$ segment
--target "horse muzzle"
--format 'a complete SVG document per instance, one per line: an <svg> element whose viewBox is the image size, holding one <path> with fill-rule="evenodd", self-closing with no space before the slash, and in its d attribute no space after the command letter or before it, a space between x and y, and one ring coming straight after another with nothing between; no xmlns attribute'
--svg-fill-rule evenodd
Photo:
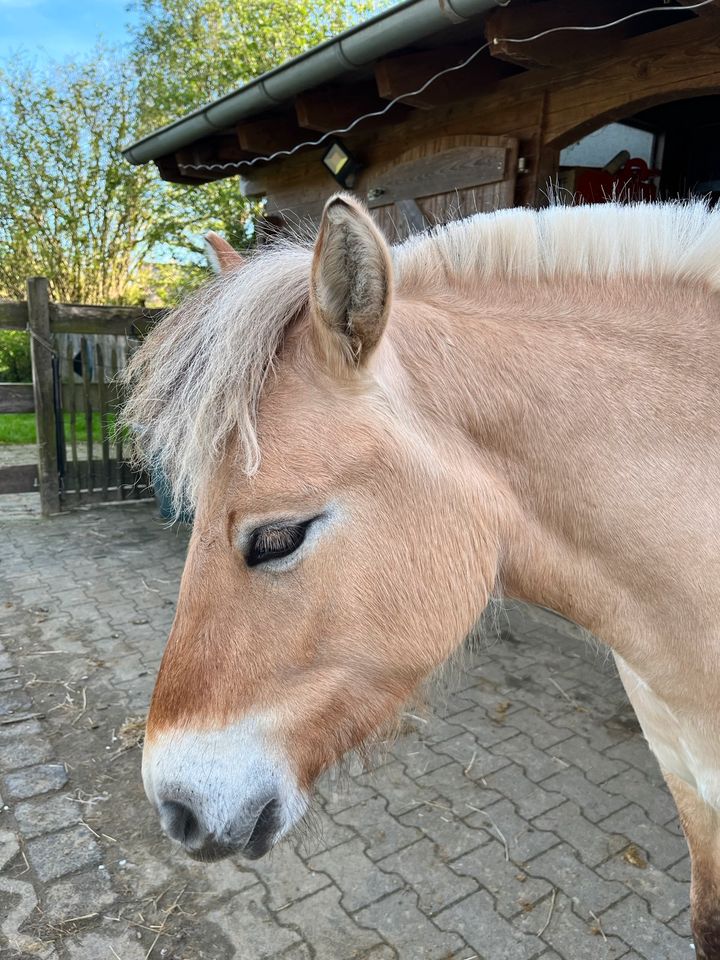
<svg viewBox="0 0 720 960"><path fill-rule="evenodd" d="M166 731L146 742L143 758L143 777L146 793L158 812L162 828L168 837L179 844L191 858L203 861L214 861L237 853L249 859L261 858L300 820L307 807L307 799L299 790L286 766L268 751L257 722L243 721L230 727L212 731Z"/></svg>

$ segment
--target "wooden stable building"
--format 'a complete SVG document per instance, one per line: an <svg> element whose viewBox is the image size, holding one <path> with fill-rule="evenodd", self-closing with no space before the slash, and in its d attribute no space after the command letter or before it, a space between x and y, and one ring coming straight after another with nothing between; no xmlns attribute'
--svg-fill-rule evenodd
<svg viewBox="0 0 720 960"><path fill-rule="evenodd" d="M239 176L244 195L266 198L266 219L277 228L301 218L317 219L325 200L342 181L368 204L391 239L444 219L484 210L546 202L549 184L560 184L561 194L600 201L612 194L648 199L700 195L720 196L720 0L699 4L693 0L530 0L407 0L128 147L123 153L131 163L155 162L164 180L198 185L222 177ZM376 114L317 146L297 146L348 126L366 114ZM336 179L328 168L347 163Z"/></svg>

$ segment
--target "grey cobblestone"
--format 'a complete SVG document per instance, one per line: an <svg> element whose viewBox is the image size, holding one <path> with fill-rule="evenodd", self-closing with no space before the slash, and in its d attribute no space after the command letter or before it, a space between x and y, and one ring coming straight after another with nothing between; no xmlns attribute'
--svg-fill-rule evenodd
<svg viewBox="0 0 720 960"><path fill-rule="evenodd" d="M289 845L283 845L272 852L266 860L253 863L248 871L253 873L264 881L269 892L267 900L269 908L275 910L304 897L326 886L331 882L330 877L323 873L321 869L311 864L306 864Z"/></svg>
<svg viewBox="0 0 720 960"><path fill-rule="evenodd" d="M576 736L567 739L556 745L552 752L554 756L571 764L580 769L591 783L599 784L620 773L627 769L627 764L621 760L609 757L590 746L584 738Z"/></svg>
<svg viewBox="0 0 720 960"><path fill-rule="evenodd" d="M686 855L666 871L668 875L681 882L690 883L690 862L689 855Z"/></svg>
<svg viewBox="0 0 720 960"><path fill-rule="evenodd" d="M24 799L58 789L64 786L68 778L65 768L62 764L53 763L36 765L8 774L2 778L3 790L3 795L10 799Z"/></svg>
<svg viewBox="0 0 720 960"><path fill-rule="evenodd" d="M401 816L419 805L436 797L438 792L431 783L424 779L413 780L407 773L402 763L396 761L385 764L377 770L355 777L355 782L361 786L366 786L373 791L372 796L385 798L388 812L395 817ZM433 756L432 751L428 750L429 755Z"/></svg>
<svg viewBox="0 0 720 960"><path fill-rule="evenodd" d="M443 929L458 933L482 956L511 960L533 960L543 948L536 937L522 932L509 923L496 912L492 898L487 892L480 891L444 911L435 918L435 922Z"/></svg>
<svg viewBox="0 0 720 960"><path fill-rule="evenodd" d="M313 818L313 830L301 836L296 848L300 856L306 860L320 853L333 848L355 836L354 830L349 826L344 826L340 819L344 812L339 813L334 817L329 816L319 807ZM348 823L353 824L353 817L348 817Z"/></svg>
<svg viewBox="0 0 720 960"><path fill-rule="evenodd" d="M113 903L117 896L112 887L110 877L107 872L92 869L85 872L51 884L46 889L43 904L43 919L52 924L67 923L74 918L84 916L88 911L88 904L92 904L93 910L107 910Z"/></svg>
<svg viewBox="0 0 720 960"><path fill-rule="evenodd" d="M6 805L0 813L0 956L9 933L22 954L52 960L144 960L160 929L154 955L196 960L456 960L689 960L687 854L669 796L608 658L584 640L582 632L551 613L513 604L507 614L495 608L495 639L479 642L440 682L435 711L404 717L405 736L380 754L372 773L351 764L346 777L325 776L310 831L284 844L263 862L193 863L164 838L141 789L138 749L120 732L143 716L171 618L188 534L165 528L153 518L153 504L130 505L65 515L48 522L10 515L0 570L0 632L0 708L44 717L0 726L0 789ZM648 854L644 871L621 859L629 842Z"/></svg>
<svg viewBox="0 0 720 960"><path fill-rule="evenodd" d="M332 885L291 907L281 915L283 922L292 923L308 942L312 943L316 960L350 960L354 957L361 957L363 952L382 943L382 938L368 919L364 919L362 911L356 915L357 921L351 918L340 905L341 894L337 887ZM380 910L386 911L386 900Z"/></svg>
<svg viewBox="0 0 720 960"><path fill-rule="evenodd" d="M678 914L678 915L668 922L668 926L682 937L687 938L688 932L690 928L690 908L687 907Z"/></svg>
<svg viewBox="0 0 720 960"><path fill-rule="evenodd" d="M604 785L600 787L590 782L581 771L574 768L569 768L545 780L542 785L548 790L556 791L577 804L586 818L593 822L603 819L625 806L628 801L619 791L613 793Z"/></svg>
<svg viewBox="0 0 720 960"><path fill-rule="evenodd" d="M566 844L562 844L533 859L529 867L532 875L552 879L552 883L581 907L587 916L592 911L598 914L627 895L628 889L621 883L604 879L601 874L586 867L581 863L573 849Z"/></svg>
<svg viewBox="0 0 720 960"><path fill-rule="evenodd" d="M290 926L273 922L273 917L263 902L264 888L259 884L247 888L227 901L222 907L209 912L207 919L221 930L228 944L236 948L235 956L240 960L272 960L285 948L298 943L301 939L301 934Z"/></svg>
<svg viewBox="0 0 720 960"><path fill-rule="evenodd" d="M558 805L563 802L563 795L555 790L553 783L554 778L550 778L544 782L543 786L539 786L525 776L524 771L516 764L511 764L498 772L490 775L485 779L489 789L509 798L515 805L520 815L526 819L530 819Z"/></svg>
<svg viewBox="0 0 720 960"><path fill-rule="evenodd" d="M650 915L647 903L637 896L631 895L602 915L601 919L604 932L610 936L614 935L628 943L642 956L651 960L691 960L695 955L689 935L681 937L668 925L661 922Z"/></svg>
<svg viewBox="0 0 720 960"><path fill-rule="evenodd" d="M0 693L0 717L9 717L30 710L32 702L28 695L23 690L11 690Z"/></svg>
<svg viewBox="0 0 720 960"><path fill-rule="evenodd" d="M26 846L28 859L38 877L44 881L54 879L88 866L99 864L102 858L101 851L89 830L84 826L78 825L55 833L51 833L29 841Z"/></svg>
<svg viewBox="0 0 720 960"><path fill-rule="evenodd" d="M543 716L532 708L524 706L521 710L511 715L506 726L513 730L526 732L536 747L545 750L571 737L573 733L567 728L547 722Z"/></svg>
<svg viewBox="0 0 720 960"><path fill-rule="evenodd" d="M67 946L68 960L99 960L106 957L110 958L114 955L110 951L111 946L116 956L121 957L125 960L145 960L144 954L141 944L128 932L120 933L117 937L104 933L90 932L80 936L71 938Z"/></svg>
<svg viewBox="0 0 720 960"><path fill-rule="evenodd" d="M605 926L604 919L596 920L586 910L580 917L573 908L573 901L562 894L558 894L552 913L548 926L543 935L543 939L549 942L561 957L570 959L589 960L625 960L628 951L626 938L612 935L614 928L612 924ZM655 956L649 956L643 960L656 960ZM540 912L540 919L545 919Z"/></svg>
<svg viewBox="0 0 720 960"><path fill-rule="evenodd" d="M447 867L430 840L423 838L410 846L380 861L379 865L382 870L397 874L414 890L418 897L418 907L422 912L430 917L450 904L474 891L478 888L477 882L467 877L460 876Z"/></svg>
<svg viewBox="0 0 720 960"><path fill-rule="evenodd" d="M603 784L604 790L610 793L615 793L626 800L631 800L640 805L649 818L659 825L663 825L676 818L675 806L668 792L662 789L663 783L659 770L655 779L651 780L639 770L631 768L627 771L612 778Z"/></svg>
<svg viewBox="0 0 720 960"><path fill-rule="evenodd" d="M404 884L400 876L392 876L386 860L380 861L381 872L377 869L373 861L368 858L362 840L354 839L338 846L331 851L318 855L311 860L309 866L314 870L322 871L332 877L342 893L341 905L347 912L352 913L396 890Z"/></svg>
<svg viewBox="0 0 720 960"><path fill-rule="evenodd" d="M480 810L474 810L468 818L468 825L474 828L484 828L493 836L498 836L498 830L502 833L507 844L509 858L516 863L528 861L542 852L558 844L559 838L552 832L536 827L525 818L519 815L513 804L505 798L496 803L487 805Z"/></svg>
<svg viewBox="0 0 720 960"><path fill-rule="evenodd" d="M16 821L23 836L30 838L40 834L55 831L78 823L80 819L79 806L69 798L58 793L21 802L16 805L13 812Z"/></svg>
<svg viewBox="0 0 720 960"><path fill-rule="evenodd" d="M629 804L625 808L602 821L597 825L603 832L618 835L629 843L634 843L646 853L649 860L655 867L664 870L682 858L687 854L687 846L684 837L656 824L649 820L642 809L635 804Z"/></svg>
<svg viewBox="0 0 720 960"><path fill-rule="evenodd" d="M650 911L655 918L666 923L682 912L687 903L687 885L677 881L650 864L642 869L623 859L622 855L618 855L597 868L597 872L606 879L618 881L638 895L648 904Z"/></svg>
<svg viewBox="0 0 720 960"><path fill-rule="evenodd" d="M20 738L0 744L0 771L7 771L43 763L49 760L53 755L53 750L51 745L44 737L34 737Z"/></svg>
<svg viewBox="0 0 720 960"><path fill-rule="evenodd" d="M593 868L613 854L626 847L629 842L626 837L618 834L613 827L613 816L607 819L601 828L592 823L583 816L579 807L571 801L567 801L533 820L533 825L540 830L549 830L568 843L573 848L584 864ZM639 823L639 819L631 814L628 818L618 822L627 826L628 822L634 826ZM623 811L615 816L622 816Z"/></svg>
<svg viewBox="0 0 720 960"><path fill-rule="evenodd" d="M399 960L438 960L444 956L454 956L455 952L463 948L463 939L452 932L444 933L428 919L418 906L416 892L411 889L405 889L391 895L382 901L356 914L359 921L376 929L390 942L394 945Z"/></svg>
<svg viewBox="0 0 720 960"><path fill-rule="evenodd" d="M377 790L359 783L357 778L350 781L346 775L339 776L332 770L321 777L316 787L317 795L325 811L330 817L364 800L370 799L377 794ZM348 789L351 782L353 789Z"/></svg>
<svg viewBox="0 0 720 960"><path fill-rule="evenodd" d="M473 754L472 750L464 759L464 763L450 763L431 773L419 777L417 781L418 786L424 788L431 787L452 807L459 811L460 815L467 815L468 809L466 805L470 801L481 805L491 803L500 798L499 794L488 787L482 768L475 761L470 768Z"/></svg>
<svg viewBox="0 0 720 960"><path fill-rule="evenodd" d="M441 860L448 861L477 848L482 844L489 842L489 835L478 829L468 829L468 824L450 811L445 809L446 800L444 804L431 803L422 805L399 818L404 825L418 828L432 841ZM470 813L469 809L461 812Z"/></svg>
<svg viewBox="0 0 720 960"><path fill-rule="evenodd" d="M519 734L511 739L505 741L493 748L494 753L512 761L522 768L525 774L530 780L539 783L561 770L564 765L557 757L560 744L551 752L544 751L536 747L530 738L524 734Z"/></svg>
<svg viewBox="0 0 720 960"><path fill-rule="evenodd" d="M476 705L452 717L453 723L469 731L474 737L479 745L484 748L491 748L517 735L519 728L507 719L507 715L503 712L498 713L496 708L495 715L489 717L484 707ZM498 698L498 704L508 703ZM560 731L561 737L566 731Z"/></svg>
<svg viewBox="0 0 720 960"><path fill-rule="evenodd" d="M538 902L548 895L552 889L551 884L546 880L533 877L515 862L505 859L504 843L493 841L477 851L459 859L450 864L451 870L462 876L469 876L479 882L483 888L494 897L496 911L504 917L511 918L520 913L534 909Z"/></svg>
<svg viewBox="0 0 720 960"><path fill-rule="evenodd" d="M362 836L367 845L366 850L368 856L373 860L378 860L418 840L422 836L418 830L405 826L388 812L386 800L379 796L363 802L336 815L336 820L351 827Z"/></svg>

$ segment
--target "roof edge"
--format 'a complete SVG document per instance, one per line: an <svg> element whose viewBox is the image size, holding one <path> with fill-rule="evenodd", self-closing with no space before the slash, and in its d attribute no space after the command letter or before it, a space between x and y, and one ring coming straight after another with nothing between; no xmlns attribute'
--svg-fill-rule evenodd
<svg viewBox="0 0 720 960"><path fill-rule="evenodd" d="M283 103L300 93L362 66L438 31L453 23L463 22L500 5L499 0L404 0L394 6L328 40L269 71L239 88L122 148L123 157L136 166L164 156L247 118Z"/></svg>

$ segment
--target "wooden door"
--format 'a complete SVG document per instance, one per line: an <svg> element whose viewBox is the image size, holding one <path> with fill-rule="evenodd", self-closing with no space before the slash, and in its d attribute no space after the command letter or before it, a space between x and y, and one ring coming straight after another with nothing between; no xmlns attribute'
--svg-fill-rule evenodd
<svg viewBox="0 0 720 960"><path fill-rule="evenodd" d="M462 135L441 137L408 150L390 162L364 171L355 190L366 201L376 221L390 241L394 242L433 225L463 218L474 214L514 206L519 142L515 138L503 136Z"/></svg>

